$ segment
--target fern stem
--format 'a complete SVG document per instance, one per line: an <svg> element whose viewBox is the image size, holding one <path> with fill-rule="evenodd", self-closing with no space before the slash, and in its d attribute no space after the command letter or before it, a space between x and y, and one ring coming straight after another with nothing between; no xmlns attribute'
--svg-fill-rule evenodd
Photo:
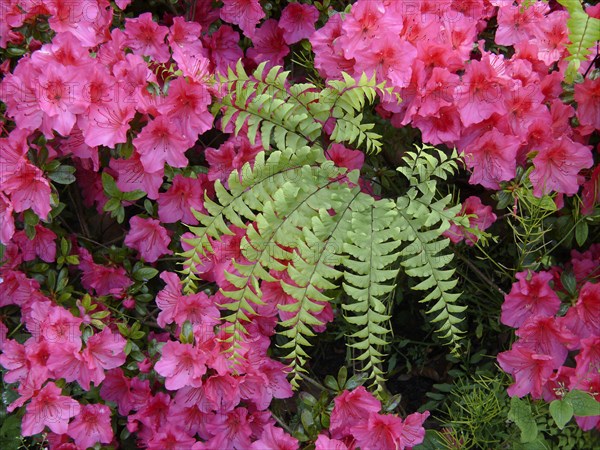
<svg viewBox="0 0 600 450"><path fill-rule="evenodd" d="M320 383L304 373L298 372L299 376L305 381L310 384L316 387L322 391L328 391L328 389Z"/></svg>

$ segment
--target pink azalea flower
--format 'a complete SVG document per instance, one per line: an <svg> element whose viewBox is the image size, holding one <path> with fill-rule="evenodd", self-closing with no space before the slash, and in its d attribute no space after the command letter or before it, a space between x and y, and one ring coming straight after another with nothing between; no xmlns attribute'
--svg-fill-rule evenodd
<svg viewBox="0 0 600 450"><path fill-rule="evenodd" d="M78 123L84 136L85 143L91 147L103 145L113 149L118 143L127 143L127 133L130 129L129 123L133 118L135 114L135 109L134 105L123 98L127 94L121 89L119 89L119 97L111 101L92 105L87 114L79 116Z"/></svg>
<svg viewBox="0 0 600 450"><path fill-rule="evenodd" d="M190 344L182 344L178 342L170 341L163 346L161 359L156 363L154 368L157 373L165 377L165 387L170 390L177 390L186 386L199 387L202 385L202 377L206 372L206 360L204 355L195 347Z"/></svg>
<svg viewBox="0 0 600 450"><path fill-rule="evenodd" d="M50 200L51 191L50 184L39 168L29 163L22 163L16 172L4 182L2 187L5 193L9 194L15 212L22 212L30 208L43 220L46 220L51 209Z"/></svg>
<svg viewBox="0 0 600 450"><path fill-rule="evenodd" d="M350 433L353 427L371 413L377 414L381 409L381 403L370 393L362 386L360 386L352 391L345 391L334 399L334 407L331 414L330 423L330 430L332 438L342 438Z"/></svg>
<svg viewBox="0 0 600 450"><path fill-rule="evenodd" d="M382 39L374 39L370 45L369 50L354 55L355 61L354 72L359 77L364 71L369 77L375 74L378 82L386 81L394 87L401 88L408 86L411 79L412 69L412 61L417 57L417 51L415 47L407 41L396 39Z"/></svg>
<svg viewBox="0 0 600 450"><path fill-rule="evenodd" d="M160 63L166 63L170 56L168 47L164 40L169 31L167 27L159 25L153 21L151 13L144 13L135 18L127 18L125 21L125 34L128 39L128 46L133 50L134 54L142 56L150 56L156 61Z"/></svg>
<svg viewBox="0 0 600 450"><path fill-rule="evenodd" d="M26 379L30 369L30 364L27 358L25 346L14 340L8 339L3 344L3 351L0 355L0 363L7 371L4 375L4 381L7 383L11 383L20 382Z"/></svg>
<svg viewBox="0 0 600 450"><path fill-rule="evenodd" d="M93 260L91 254L86 250L81 248L79 249L81 261L79 267L83 272L82 283L85 289L94 289L98 296L108 295L116 291L122 291L134 283L128 278L127 273L123 267L112 267L96 264Z"/></svg>
<svg viewBox="0 0 600 450"><path fill-rule="evenodd" d="M335 439L329 439L325 434L320 434L315 442L315 450L348 450L348 447L342 441Z"/></svg>
<svg viewBox="0 0 600 450"><path fill-rule="evenodd" d="M202 43L199 39L202 31L202 27L199 23L195 22L186 21L184 17L173 17L173 23L170 28L167 40L170 46L173 47L187 48L187 50L196 53L202 53Z"/></svg>
<svg viewBox="0 0 600 450"><path fill-rule="evenodd" d="M279 27L283 29L285 42L289 45L293 44L303 39L310 37L315 30L315 24L319 17L319 13L316 7L312 5L293 2L286 5L282 11L279 23Z"/></svg>
<svg viewBox="0 0 600 450"><path fill-rule="evenodd" d="M13 213L13 206L9 199L0 191L0 243L7 245L10 241L15 232L15 227Z"/></svg>
<svg viewBox="0 0 600 450"><path fill-rule="evenodd" d="M402 420L398 417L394 415L382 415L375 412L370 412L366 421L363 419L362 423L351 427L350 431L355 438L358 447L362 450L396 449L403 450L405 446L400 433L402 429Z"/></svg>
<svg viewBox="0 0 600 450"><path fill-rule="evenodd" d="M248 57L258 64L267 61L267 67L271 67L279 65L283 65L284 57L288 55L290 51L288 46L285 42L284 37L284 31L278 27L277 21L273 19L267 19L253 35L252 40L254 46L248 49L246 53Z"/></svg>
<svg viewBox="0 0 600 450"><path fill-rule="evenodd" d="M224 21L232 24L239 25L245 35L253 39L255 29L260 20L264 18L265 14L258 0L223 0L223 6L220 10L220 18Z"/></svg>
<svg viewBox="0 0 600 450"><path fill-rule="evenodd" d="M549 66L555 62L560 60L566 49L569 39L569 31L567 27L567 22L569 15L567 11L554 11L545 16L533 30L535 37L533 41L538 47L538 58L543 61Z"/></svg>
<svg viewBox="0 0 600 450"><path fill-rule="evenodd" d="M156 262L162 255L169 254L173 253L168 247L170 240L167 230L161 226L159 221L151 218L145 219L138 216L133 216L130 220L130 229L124 241L125 245L140 252L141 257L147 262Z"/></svg>
<svg viewBox="0 0 600 450"><path fill-rule="evenodd" d="M124 364L126 357L124 351L126 344L126 340L118 333L114 333L109 330L109 327L105 327L100 333L96 333L87 340L83 354L87 357L90 367L98 367L104 370L113 369L119 367ZM105 376L103 372L101 377L103 380Z"/></svg>
<svg viewBox="0 0 600 450"><path fill-rule="evenodd" d="M187 167L188 161L184 154L189 147L189 142L178 125L166 116L161 115L148 123L133 141L135 147L141 156L141 162L147 172L156 172L163 169L165 162L174 167Z"/></svg>
<svg viewBox="0 0 600 450"><path fill-rule="evenodd" d="M600 79L596 78L594 81L587 76L582 83L578 83L574 85L574 97L577 104L577 117L580 124L592 127L596 129L600 129L600 100Z"/></svg>
<svg viewBox="0 0 600 450"><path fill-rule="evenodd" d="M315 55L315 67L323 78L339 78L342 71L349 73L353 73L354 60L349 60L344 57L342 46L336 44L336 40L342 36L342 20L340 14L335 14L330 17L325 26L313 33L309 39Z"/></svg>
<svg viewBox="0 0 600 450"><path fill-rule="evenodd" d="M497 358L501 368L514 377L514 382L507 390L510 397L516 396L521 397L531 393L533 399L538 399L542 397L542 390L545 384L550 378L554 370L554 361L552 356L543 354L539 354L527 347L515 343L511 350L499 353Z"/></svg>
<svg viewBox="0 0 600 450"><path fill-rule="evenodd" d="M442 106L435 115L426 117L419 115L415 115L413 119L413 125L419 128L422 133L423 141L435 145L442 144L451 145L461 137L461 130L463 130L457 110L454 106Z"/></svg>
<svg viewBox="0 0 600 450"><path fill-rule="evenodd" d="M191 209L201 212L206 213L204 206L204 194L208 187L207 175L202 174L195 178L188 178L178 174L173 179L173 185L164 193L160 193L157 202L159 206L158 214L159 218L162 223L174 223L180 221L184 223L193 225L198 223L197 219L192 215Z"/></svg>
<svg viewBox="0 0 600 450"><path fill-rule="evenodd" d="M473 170L472 176L469 181L472 184L480 184L485 187L492 189L499 189L501 181L511 180L515 176L516 168L516 158L517 152L520 146L520 140L513 136L503 134L494 128L490 131L485 133L470 145L464 149L465 158L467 166Z"/></svg>
<svg viewBox="0 0 600 450"><path fill-rule="evenodd" d="M424 421L430 416L429 410L422 413L413 413L409 415L404 419L401 432L401 442L409 448L416 446L422 443L425 437L425 430L423 426Z"/></svg>
<svg viewBox="0 0 600 450"><path fill-rule="evenodd" d="M263 429L260 439L252 443L252 445L248 448L251 450L262 450L266 449L281 450L297 450L299 447L298 440L287 434L280 428L278 428L268 423Z"/></svg>
<svg viewBox="0 0 600 450"><path fill-rule="evenodd" d="M568 349L574 349L579 343L579 338L572 333L563 323L557 321L554 317L532 316L523 323L520 328L516 331L516 335L520 338L518 343L535 351L536 353L549 355L553 357L554 368L557 368L565 362L568 354Z"/></svg>
<svg viewBox="0 0 600 450"><path fill-rule="evenodd" d="M157 108L160 112L179 124L179 128L185 133L181 136L187 139L190 147L196 142L197 136L212 128L213 117L208 110L208 106L212 101L211 95L206 87L199 83L192 81L187 81L183 76L170 81L167 99Z"/></svg>
<svg viewBox="0 0 600 450"><path fill-rule="evenodd" d="M173 425L169 424L155 433L151 440L148 441L147 450L176 450L191 449L196 442L196 439L185 433L179 428Z"/></svg>
<svg viewBox="0 0 600 450"><path fill-rule="evenodd" d="M209 36L204 36L204 44L206 48L210 50L210 59L215 65L215 71L220 72L225 75L228 67L234 67L236 62L244 56L243 52L239 45L240 38L239 33L233 30L233 28L227 25L222 25L213 33Z"/></svg>
<svg viewBox="0 0 600 450"><path fill-rule="evenodd" d="M600 336L600 284L588 282L580 290L578 299L575 307L574 307L581 322L596 336Z"/></svg>
<svg viewBox="0 0 600 450"><path fill-rule="evenodd" d="M109 444L113 438L113 431L110 418L111 414L110 410L106 405L98 404L89 404L82 407L79 414L75 418L69 425L67 434L74 439L75 443L83 448L93 447L97 443Z"/></svg>
<svg viewBox="0 0 600 450"><path fill-rule="evenodd" d="M600 165L597 165L590 176L590 179L583 184L582 199L582 203L583 203L581 211L583 215L589 215L593 214L594 208L600 204ZM2 201L0 196L0 218L2 214Z"/></svg>
<svg viewBox="0 0 600 450"><path fill-rule="evenodd" d="M208 430L214 436L207 443L210 449L232 449L240 450L250 448L251 443L250 438L252 431L249 423L248 410L243 407L239 407L226 414L219 414L210 417Z"/></svg>
<svg viewBox="0 0 600 450"><path fill-rule="evenodd" d="M529 41L534 37L533 33L544 19L544 15L548 12L548 5L542 2L536 2L528 8L523 8L519 5L514 5L511 3L499 8L497 17L498 25L495 36L495 41L498 45L502 45L506 46Z"/></svg>
<svg viewBox="0 0 600 450"><path fill-rule="evenodd" d="M233 411L240 401L240 395L239 380L226 373L225 375L211 375L205 382L203 388L205 397L203 402L198 406L201 411L206 412L214 411L220 414L224 414Z"/></svg>
<svg viewBox="0 0 600 450"><path fill-rule="evenodd" d="M116 184L120 191L125 192L131 192L137 190L145 191L149 199L157 200L159 194L159 190L163 182L164 169L154 172L147 172L141 162L140 156L138 152L134 151L131 157L125 160L111 158L109 162L109 167L117 173Z"/></svg>
<svg viewBox="0 0 600 450"><path fill-rule="evenodd" d="M183 296L181 291L180 281L176 273L164 271L160 274L160 278L166 283L166 287L157 293L156 303L160 310L157 319L159 326L164 328L168 324L173 323L176 312L177 305Z"/></svg>
<svg viewBox="0 0 600 450"><path fill-rule="evenodd" d="M198 292L198 293L181 297L177 304L174 319L175 323L182 326L187 320L193 325L198 325L203 326L209 329L220 323L220 313L218 309L204 292Z"/></svg>
<svg viewBox="0 0 600 450"><path fill-rule="evenodd" d="M78 402L69 397L61 395L61 390L53 382L49 382L35 395L27 406L25 415L22 424L22 432L23 436L32 436L42 432L47 425L54 433L63 434L67 432L69 419L79 414L80 410L80 406Z"/></svg>
<svg viewBox="0 0 600 450"><path fill-rule="evenodd" d="M227 186L227 181L233 170L237 170L243 174L242 169L247 162L252 168L255 157L262 149L262 145L252 145L246 136L240 135L235 137L230 138L217 149L209 147L205 149L205 157L209 165L208 179L212 181L219 179Z"/></svg>
<svg viewBox="0 0 600 450"><path fill-rule="evenodd" d="M111 401L116 403L118 408L118 413L123 416L127 416L133 407L133 402L132 395L130 390L131 386L130 379L125 376L121 368L116 368L107 371L104 379L100 387L100 397L106 401Z"/></svg>
<svg viewBox="0 0 600 450"><path fill-rule="evenodd" d="M593 163L593 158L589 147L573 141L564 135L562 138L554 140L550 146L540 149L538 155L533 159L534 169L531 173L530 178L534 188L533 191L536 196L540 197L550 192L554 191L570 195L576 194L579 189L578 173L583 169L592 167Z"/></svg>
<svg viewBox="0 0 600 450"><path fill-rule="evenodd" d="M56 306L49 303L36 302L32 305L29 318L26 325L28 330L36 340L43 340L56 346L75 346L78 350L81 346L81 337L82 333L80 327L83 322L81 318L75 316L68 310L60 306Z"/></svg>
<svg viewBox="0 0 600 450"><path fill-rule="evenodd" d="M501 100L504 98L505 82L502 78L498 77L497 73L491 63L482 59L482 61L472 61L466 67L465 73L462 77L462 83L456 89L454 94L456 103L460 116L462 122L465 127L481 122L491 117L495 112L501 115L505 115L505 106Z"/></svg>
<svg viewBox="0 0 600 450"><path fill-rule="evenodd" d="M592 336L588 338L581 339L581 350L575 357L576 366L575 373L581 377L585 377L590 374L599 373L600 369L600 336Z"/></svg>
<svg viewBox="0 0 600 450"><path fill-rule="evenodd" d="M35 228L36 233L33 240L30 240L27 236L24 231L20 231L15 234L13 240L19 245L22 255L24 261L31 261L39 256L43 261L51 263L55 261L56 257L56 245L55 240L57 237L53 231L40 225L36 225Z"/></svg>
<svg viewBox="0 0 600 450"><path fill-rule="evenodd" d="M546 317L550 317L557 313L560 307L561 302L557 295L548 284L553 277L551 273L547 272L540 272L531 274L528 270L516 274L517 282L513 284L510 293L506 296L502 307L501 318L501 322L506 325L515 328L520 327L528 318L538 315Z"/></svg>
<svg viewBox="0 0 600 450"><path fill-rule="evenodd" d="M469 217L469 224L470 228L474 228L483 231L490 227L496 220L496 216L492 211L492 207L483 205L478 196L469 196L463 203L459 216L469 216L474 215L474 217ZM452 222L450 229L443 233L447 237L454 243L460 242L465 238L467 245L472 246L477 242L478 238L472 233L467 230L460 227Z"/></svg>

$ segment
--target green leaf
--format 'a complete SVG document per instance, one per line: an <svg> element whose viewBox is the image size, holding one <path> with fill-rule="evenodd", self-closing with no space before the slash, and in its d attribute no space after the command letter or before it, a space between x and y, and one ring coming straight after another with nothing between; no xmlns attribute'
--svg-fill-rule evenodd
<svg viewBox="0 0 600 450"><path fill-rule="evenodd" d="M573 408L573 415L583 417L600 415L600 401L595 400L589 393L579 390L572 390L565 395L564 400L571 404Z"/></svg>
<svg viewBox="0 0 600 450"><path fill-rule="evenodd" d="M157 275L159 271L158 270L151 267L142 267L134 272L133 274L133 278L137 281L147 281L153 278Z"/></svg>
<svg viewBox="0 0 600 450"><path fill-rule="evenodd" d="M566 424L570 421L573 416L574 409L570 402L566 400L554 400L550 403L549 410L551 415L559 429L563 429Z"/></svg>
<svg viewBox="0 0 600 450"><path fill-rule="evenodd" d="M108 197L113 197L120 198L122 194L120 190L119 190L113 177L104 171L102 174L102 182L103 188ZM105 211L109 211L106 208Z"/></svg>
<svg viewBox="0 0 600 450"><path fill-rule="evenodd" d="M122 193L122 199L125 201L135 201L139 199L140 199L146 195L146 193L140 190L134 190L134 191Z"/></svg>
<svg viewBox="0 0 600 450"><path fill-rule="evenodd" d="M75 167L70 166L66 165L61 165L47 175L53 181L60 184L67 185L72 183L76 181L76 179L74 175L75 171Z"/></svg>
<svg viewBox="0 0 600 450"><path fill-rule="evenodd" d="M576 226L575 231L575 235L576 241L579 246L583 246L585 243L588 237L588 226L587 222L583 221L580 221Z"/></svg>

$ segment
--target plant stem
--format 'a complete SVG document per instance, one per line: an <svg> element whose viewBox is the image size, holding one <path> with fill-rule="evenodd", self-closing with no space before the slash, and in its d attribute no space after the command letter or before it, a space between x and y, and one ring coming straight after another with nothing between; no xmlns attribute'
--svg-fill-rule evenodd
<svg viewBox="0 0 600 450"><path fill-rule="evenodd" d="M498 292L504 296L508 295L498 286L486 275L482 272L468 259L462 254L455 251L455 254L474 272L484 281L494 288Z"/></svg>

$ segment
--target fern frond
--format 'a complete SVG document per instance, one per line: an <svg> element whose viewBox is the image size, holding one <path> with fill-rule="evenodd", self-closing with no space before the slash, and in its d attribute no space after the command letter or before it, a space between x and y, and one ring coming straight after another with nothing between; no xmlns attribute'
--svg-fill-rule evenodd
<svg viewBox="0 0 600 450"><path fill-rule="evenodd" d="M351 205L360 193L359 187L350 188L344 183L334 183L328 191L328 198L319 199L315 197L312 206L318 213L311 217L311 225L303 228L303 236L294 252L294 257L286 270L293 284L281 280L283 290L297 301L285 306L279 306L282 310L293 313L293 317L280 323L285 329L280 334L290 339L280 347L289 350L284 358L289 360L293 375L291 382L293 386L298 387L299 373L305 371L304 366L308 357L304 348L310 345L306 338L313 336L312 327L324 325L315 316L323 310L325 303L331 301L326 291L338 288L336 281L343 273L335 268L342 263L343 243L351 226ZM356 179L358 172L349 175ZM337 211L335 215L329 214L331 210Z"/></svg>
<svg viewBox="0 0 600 450"><path fill-rule="evenodd" d="M585 61L590 53L590 49L596 42L600 40L600 20L589 16L585 11L580 0L558 0L558 2L566 8L570 16L567 22L567 26L569 30L569 39L570 43L567 47L569 55L566 59L570 62L565 73L565 81L572 84L582 61Z"/></svg>
<svg viewBox="0 0 600 450"><path fill-rule="evenodd" d="M180 254L185 258L182 268L184 293L188 294L194 291L194 283L197 279L194 273L195 265L201 263L201 258L214 252L209 238L219 239L223 234L231 234L227 221L241 228L247 228L246 221L252 221L256 219L255 211L261 211L264 207L264 203L270 201L271 197L287 180L294 179L303 166L320 167L326 160L321 149L305 147L295 151L289 150L272 152L266 160L264 151L258 154L252 167L248 163L239 171L233 171L228 180L228 190L218 179L215 183L216 200L212 200L206 195L204 205L208 214L193 211L195 217L201 223L197 226L189 226L190 231L195 234L195 238L186 240L193 248Z"/></svg>
<svg viewBox="0 0 600 450"><path fill-rule="evenodd" d="M385 357L383 350L389 343L386 337L390 332L387 300L394 286L388 282L395 279L399 271L398 267L390 268L399 257L399 253L394 251L401 245L397 229L390 226L397 214L394 202L390 200L375 201L373 197L363 194L352 205L352 230L348 232L348 239L344 246L344 251L348 255L343 262L345 267L343 288L354 302L341 305L346 313L345 317L346 321L361 328L349 337L358 341L350 345L361 353L355 359L364 362L363 370L370 372L370 376L377 391L382 390L385 380L381 366Z"/></svg>
<svg viewBox="0 0 600 450"><path fill-rule="evenodd" d="M437 328L441 338L454 347L453 351L457 350L462 333L457 325L463 320L459 316L467 307L456 305L461 294L452 292L458 283L454 275L455 270L446 268L453 259L453 254L446 252L450 241L442 235L450 226L450 222L460 210L460 204L450 208L451 194L434 202L437 188L436 178L446 179L457 168L456 161L457 156L454 151L449 157L435 148L437 158L426 152L434 148L425 145L416 152L407 152L403 158L407 166L398 168L399 172L403 173L411 183L411 187L406 194L398 199L396 204L398 215L394 225L400 229L400 240L410 243L401 250L402 264L407 275L424 279L412 289L430 291L421 302L434 303L426 313L435 315L431 322L438 323Z"/></svg>

